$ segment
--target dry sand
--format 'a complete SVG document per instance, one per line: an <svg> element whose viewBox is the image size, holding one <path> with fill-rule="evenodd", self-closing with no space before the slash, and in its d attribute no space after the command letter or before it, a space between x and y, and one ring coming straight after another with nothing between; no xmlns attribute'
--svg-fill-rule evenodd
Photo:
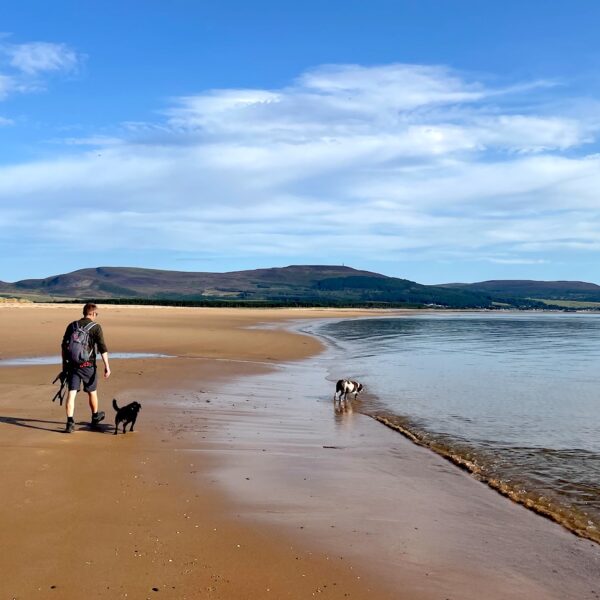
<svg viewBox="0 0 600 600"><path fill-rule="evenodd" d="M109 400L116 395L122 404L134 399L144 402L136 433L116 436L88 431L88 403L80 396L76 410L77 432L63 435L64 412L50 402L57 366L0 367L0 439L2 472L0 598L194 598L235 599L290 598L458 599L473 598L600 598L600 553L597 545L579 539L489 490L432 453L415 446L360 414L335 420L329 406L308 393L301 403L293 397L299 387L287 386L289 373L306 378L309 390L327 385L321 373L305 373L301 362L268 376L279 363L312 356L323 349L317 340L278 328L256 329L252 326L296 319L362 315L361 311L195 309L101 306L100 317L111 352L161 352L177 358L112 361L113 377L100 383L101 408L111 415ZM1 305L0 310L0 359L54 354L67 322L78 317L79 306Z"/></svg>
<svg viewBox="0 0 600 600"><path fill-rule="evenodd" d="M178 355L173 359L112 361L113 377L100 383L101 408L112 414L108 399L123 396L123 390L146 397L135 435L115 436L87 431L89 412L85 398L78 397L76 410L77 432L63 435L64 411L50 401L55 388L49 384L59 369L55 366L3 367L0 373L0 411L2 483L0 518L4 552L0 558L0 598L144 598L153 596L177 598L306 598L321 592L331 598L366 597L374 590L367 577L358 580L350 564L331 565L324 554L300 548L236 517L233 507L206 478L191 476L208 471L212 459L193 453L205 442L200 435L189 435L183 441L179 431L186 426L186 411L172 406L179 390L194 390L232 378L267 370L270 362L304 357L321 349L317 341L278 330L249 330L244 327L309 315L319 316L323 311L265 311L119 307L101 307L99 316L110 350L156 352ZM3 305L0 309L0 358L55 354L67 322L78 317L79 306ZM376 597L397 597L383 592Z"/></svg>

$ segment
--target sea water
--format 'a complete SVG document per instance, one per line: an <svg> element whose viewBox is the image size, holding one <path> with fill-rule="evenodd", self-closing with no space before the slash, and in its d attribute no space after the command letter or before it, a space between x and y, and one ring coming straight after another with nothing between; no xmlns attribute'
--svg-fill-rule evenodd
<svg viewBox="0 0 600 600"><path fill-rule="evenodd" d="M600 541L600 314L510 313L417 314L410 316L346 320L301 327L328 340L330 379L345 378L361 380L367 391L354 406L473 472L481 480L516 501L550 517L583 536Z"/></svg>
<svg viewBox="0 0 600 600"><path fill-rule="evenodd" d="M0 367L5 366L27 366L61 364L62 360L60 354L50 355L30 357L25 357L4 359L0 358ZM168 358L172 356L168 355L155 353L131 352L116 352L110 354L110 359L137 359L160 358Z"/></svg>

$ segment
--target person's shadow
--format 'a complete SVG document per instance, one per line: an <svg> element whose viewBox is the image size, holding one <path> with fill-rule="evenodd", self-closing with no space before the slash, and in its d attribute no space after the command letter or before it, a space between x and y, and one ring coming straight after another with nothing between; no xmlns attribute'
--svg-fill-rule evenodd
<svg viewBox="0 0 600 600"><path fill-rule="evenodd" d="M64 422L60 421L52 421L37 419L30 419L18 417L0 416L0 423L3 423L16 426L36 429L46 431L60 433L64 430ZM61 428L55 428L45 427L39 424L47 424L61 426Z"/></svg>
<svg viewBox="0 0 600 600"><path fill-rule="evenodd" d="M36 419L31 419L18 417L0 416L0 423L22 427L57 433L65 433L65 421L55 421ZM92 428L89 423L76 423L76 425L84 425L80 429L97 433L103 433L110 429L110 425L104 424L99 425L97 428ZM40 424L56 425L59 428L46 427Z"/></svg>

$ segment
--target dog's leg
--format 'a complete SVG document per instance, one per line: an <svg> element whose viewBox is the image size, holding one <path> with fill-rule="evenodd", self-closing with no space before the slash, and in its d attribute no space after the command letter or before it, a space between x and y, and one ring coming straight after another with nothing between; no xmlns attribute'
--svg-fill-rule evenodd
<svg viewBox="0 0 600 600"><path fill-rule="evenodd" d="M132 420L131 424L130 431L131 433L134 429L134 427L136 420L137 417L136 417Z"/></svg>
<svg viewBox="0 0 600 600"><path fill-rule="evenodd" d="M115 428L114 435L117 435L118 431L118 422L119 421L115 420Z"/></svg>
<svg viewBox="0 0 600 600"><path fill-rule="evenodd" d="M126 434L126 427L127 423L125 420L123 423L123 433Z"/></svg>

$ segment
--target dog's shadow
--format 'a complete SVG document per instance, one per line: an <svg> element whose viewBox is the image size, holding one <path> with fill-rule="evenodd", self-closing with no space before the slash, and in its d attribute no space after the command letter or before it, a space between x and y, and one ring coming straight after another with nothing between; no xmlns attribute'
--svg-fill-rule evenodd
<svg viewBox="0 0 600 600"><path fill-rule="evenodd" d="M93 427L89 423L79 423L75 422L76 427L75 431L88 431L91 433L105 433L109 431L111 432L115 429L112 425L107 425L103 423L99 423ZM81 427L77 427L77 425L81 425Z"/></svg>
<svg viewBox="0 0 600 600"><path fill-rule="evenodd" d="M0 423L22 427L29 428L55 433L65 433L65 421L54 421L38 419L33 419L18 417L4 416L0 416ZM84 427L77 428L94 433L104 433L113 429L112 425L102 424L96 427L92 427L89 423L80 423ZM39 424L55 425L59 428L45 427Z"/></svg>
<svg viewBox="0 0 600 600"><path fill-rule="evenodd" d="M93 427L92 427L89 422L83 423L83 427L78 428L81 430L93 433L98 433L102 434L111 431L111 433L114 429L113 425L105 424L101 423Z"/></svg>

